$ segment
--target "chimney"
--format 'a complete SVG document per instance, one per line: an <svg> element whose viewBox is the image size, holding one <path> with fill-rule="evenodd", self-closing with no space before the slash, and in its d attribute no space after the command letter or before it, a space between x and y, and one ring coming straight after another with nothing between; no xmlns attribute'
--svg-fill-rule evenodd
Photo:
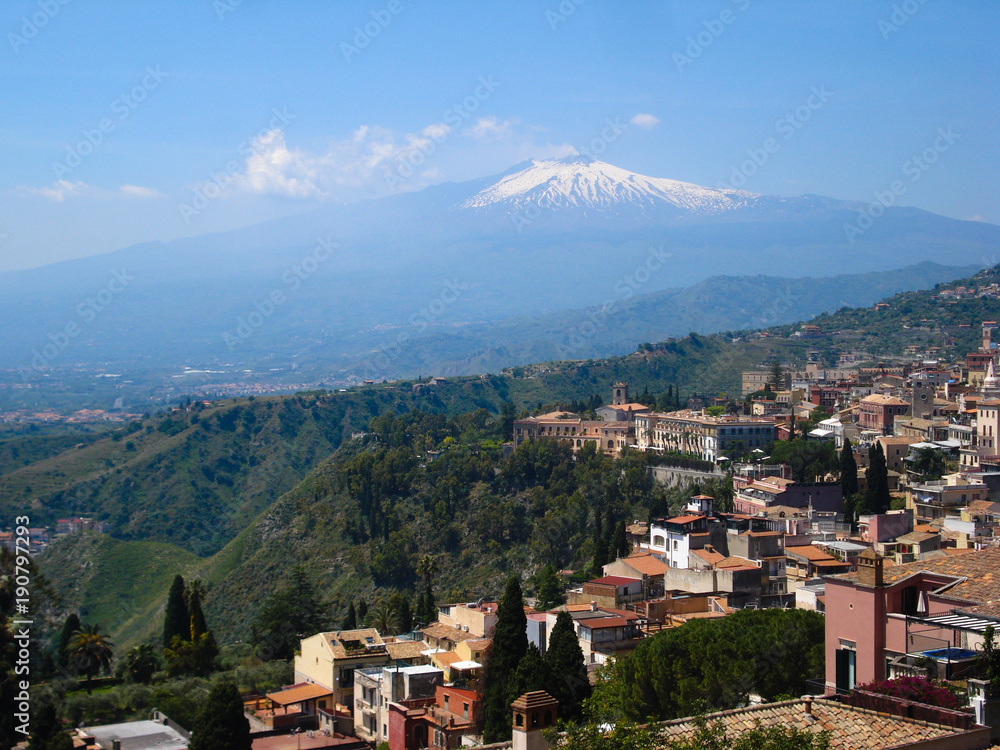
<svg viewBox="0 0 1000 750"><path fill-rule="evenodd" d="M869 549L864 551L859 555L857 563L857 580L859 584L871 587L881 587L884 585L883 570L884 561L883 557L873 550Z"/></svg>
<svg viewBox="0 0 1000 750"><path fill-rule="evenodd" d="M591 601L590 604L590 611L592 612L596 612L597 610L597 606L596 601Z"/></svg>
<svg viewBox="0 0 1000 750"><path fill-rule="evenodd" d="M807 695L803 697L804 709L807 722L811 723L816 720L812 712L812 708L813 696Z"/></svg>

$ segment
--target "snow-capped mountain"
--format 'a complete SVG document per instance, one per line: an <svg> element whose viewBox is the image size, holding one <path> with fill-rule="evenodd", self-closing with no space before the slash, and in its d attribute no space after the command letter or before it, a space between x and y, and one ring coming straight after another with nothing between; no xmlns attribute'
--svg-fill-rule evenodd
<svg viewBox="0 0 1000 750"><path fill-rule="evenodd" d="M231 366L298 368L301 362L325 363L332 374L365 370L369 379L406 373L407 349L419 349L421 338L436 333L446 337L449 359L457 361L480 345L470 327L516 315L529 338L537 316L600 305L619 312L615 318L570 319L560 331L575 342L573 330L606 330L619 340L656 341L669 334L653 314L638 321L624 307L631 298L695 284L717 274L810 276L892 270L924 261L967 266L994 256L1000 246L1000 227L939 216L896 205L869 217L864 204L816 196L787 197L708 188L674 180L644 176L600 161L576 158L524 162L502 174L318 210L236 230L138 246L32 270L0 274L0 368L29 368L24 377L43 377L47 366L68 367L84 362L124 368L138 362L216 370ZM91 298L122 270L135 280L92 320L80 319L80 300ZM780 295L753 293L743 302L759 319L776 322L798 308ZM707 295L691 306L685 329L706 332L718 320ZM49 357L68 322L82 323L79 335ZM559 358L569 355L556 341L547 356ZM493 368L508 355L500 352L482 366ZM436 369L430 359L411 375ZM573 357L600 353L585 348L572 351ZM843 305L855 298L845 288Z"/></svg>
<svg viewBox="0 0 1000 750"><path fill-rule="evenodd" d="M612 210L627 206L653 210L667 206L700 215L715 215L746 207L750 201L759 197L754 193L732 190L717 190L675 180L644 176L589 157L572 156L562 159L532 160L516 167L459 204L458 208L469 209L499 208L517 212L530 205L545 209L567 207Z"/></svg>

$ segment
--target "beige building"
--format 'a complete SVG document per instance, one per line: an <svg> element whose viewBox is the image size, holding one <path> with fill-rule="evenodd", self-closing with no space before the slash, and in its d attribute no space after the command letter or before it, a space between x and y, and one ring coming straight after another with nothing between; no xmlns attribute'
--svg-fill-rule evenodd
<svg viewBox="0 0 1000 750"><path fill-rule="evenodd" d="M494 601L481 601L473 603L441 605L438 622L461 630L478 638L491 638L496 625L498 602Z"/></svg>
<svg viewBox="0 0 1000 750"><path fill-rule="evenodd" d="M336 703L350 708L353 704L354 686L354 674L356 670L383 666L398 661L414 664L427 664L427 659L421 652L427 648L421 641L408 641L384 640L375 629L367 628L354 630L320 633L300 641L300 653L294 658L294 680L296 684L305 682L317 684L330 690Z"/></svg>
<svg viewBox="0 0 1000 750"><path fill-rule="evenodd" d="M774 439L775 421L770 418L735 416L712 417L697 411L683 410L669 413L651 413L636 416L636 441L638 449L680 453L696 456L707 461L718 461L720 457L731 458L758 449L765 450Z"/></svg>
<svg viewBox="0 0 1000 750"><path fill-rule="evenodd" d="M588 444L607 455L618 456L625 447L635 444L635 420L640 413L650 413L648 408L640 404L628 402L628 386L623 383L615 383L612 392L612 405L596 410L604 419L594 420L584 420L576 412L558 411L514 421L513 442L515 449L524 442L547 438L567 443L575 454Z"/></svg>

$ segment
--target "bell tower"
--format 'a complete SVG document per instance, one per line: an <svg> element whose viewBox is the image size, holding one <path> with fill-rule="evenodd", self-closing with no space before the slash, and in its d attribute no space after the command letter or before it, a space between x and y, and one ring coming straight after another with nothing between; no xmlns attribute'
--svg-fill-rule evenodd
<svg viewBox="0 0 1000 750"><path fill-rule="evenodd" d="M613 384L612 397L612 405L615 406L630 403L628 389L628 384L623 382L618 382Z"/></svg>
<svg viewBox="0 0 1000 750"><path fill-rule="evenodd" d="M550 747L542 732L556 724L558 703L546 691L534 691L523 694L510 705L513 711L512 722L512 750L546 750Z"/></svg>

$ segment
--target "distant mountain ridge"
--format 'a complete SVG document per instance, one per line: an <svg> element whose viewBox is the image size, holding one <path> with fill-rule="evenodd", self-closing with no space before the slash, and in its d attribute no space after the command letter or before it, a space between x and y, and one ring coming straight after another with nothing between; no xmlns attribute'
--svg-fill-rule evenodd
<svg viewBox="0 0 1000 750"><path fill-rule="evenodd" d="M633 298L696 285L724 270L729 277L774 274L819 276L890 271L923 262L966 267L994 256L1000 244L1000 226L950 219L912 208L889 208L864 234L849 241L843 226L857 219L859 204L819 196L783 197L705 188L678 181L643 176L599 161L573 158L533 161L496 176L318 210L242 229L163 243L148 243L111 253L0 276L0 366L20 372L29 380L61 367L238 369L264 372L308 368L316 381L345 382L373 357L429 335L452 337L441 357L422 366L430 369L481 357L482 341L465 333L512 318L543 320L615 301L624 310L626 301L616 288L630 278ZM731 306L731 300L701 297L705 317L725 327L736 326L711 310ZM640 342L668 334L664 325L634 326L626 334ZM81 311L81 302L99 295L108 301L91 315ZM403 359L392 353L385 378L405 373ZM115 272L132 280L117 292L107 287ZM650 271L651 254L670 259ZM71 341L62 334L71 323L77 327ZM277 292L282 302L269 308L267 300ZM845 286L844 303L858 301Z"/></svg>

